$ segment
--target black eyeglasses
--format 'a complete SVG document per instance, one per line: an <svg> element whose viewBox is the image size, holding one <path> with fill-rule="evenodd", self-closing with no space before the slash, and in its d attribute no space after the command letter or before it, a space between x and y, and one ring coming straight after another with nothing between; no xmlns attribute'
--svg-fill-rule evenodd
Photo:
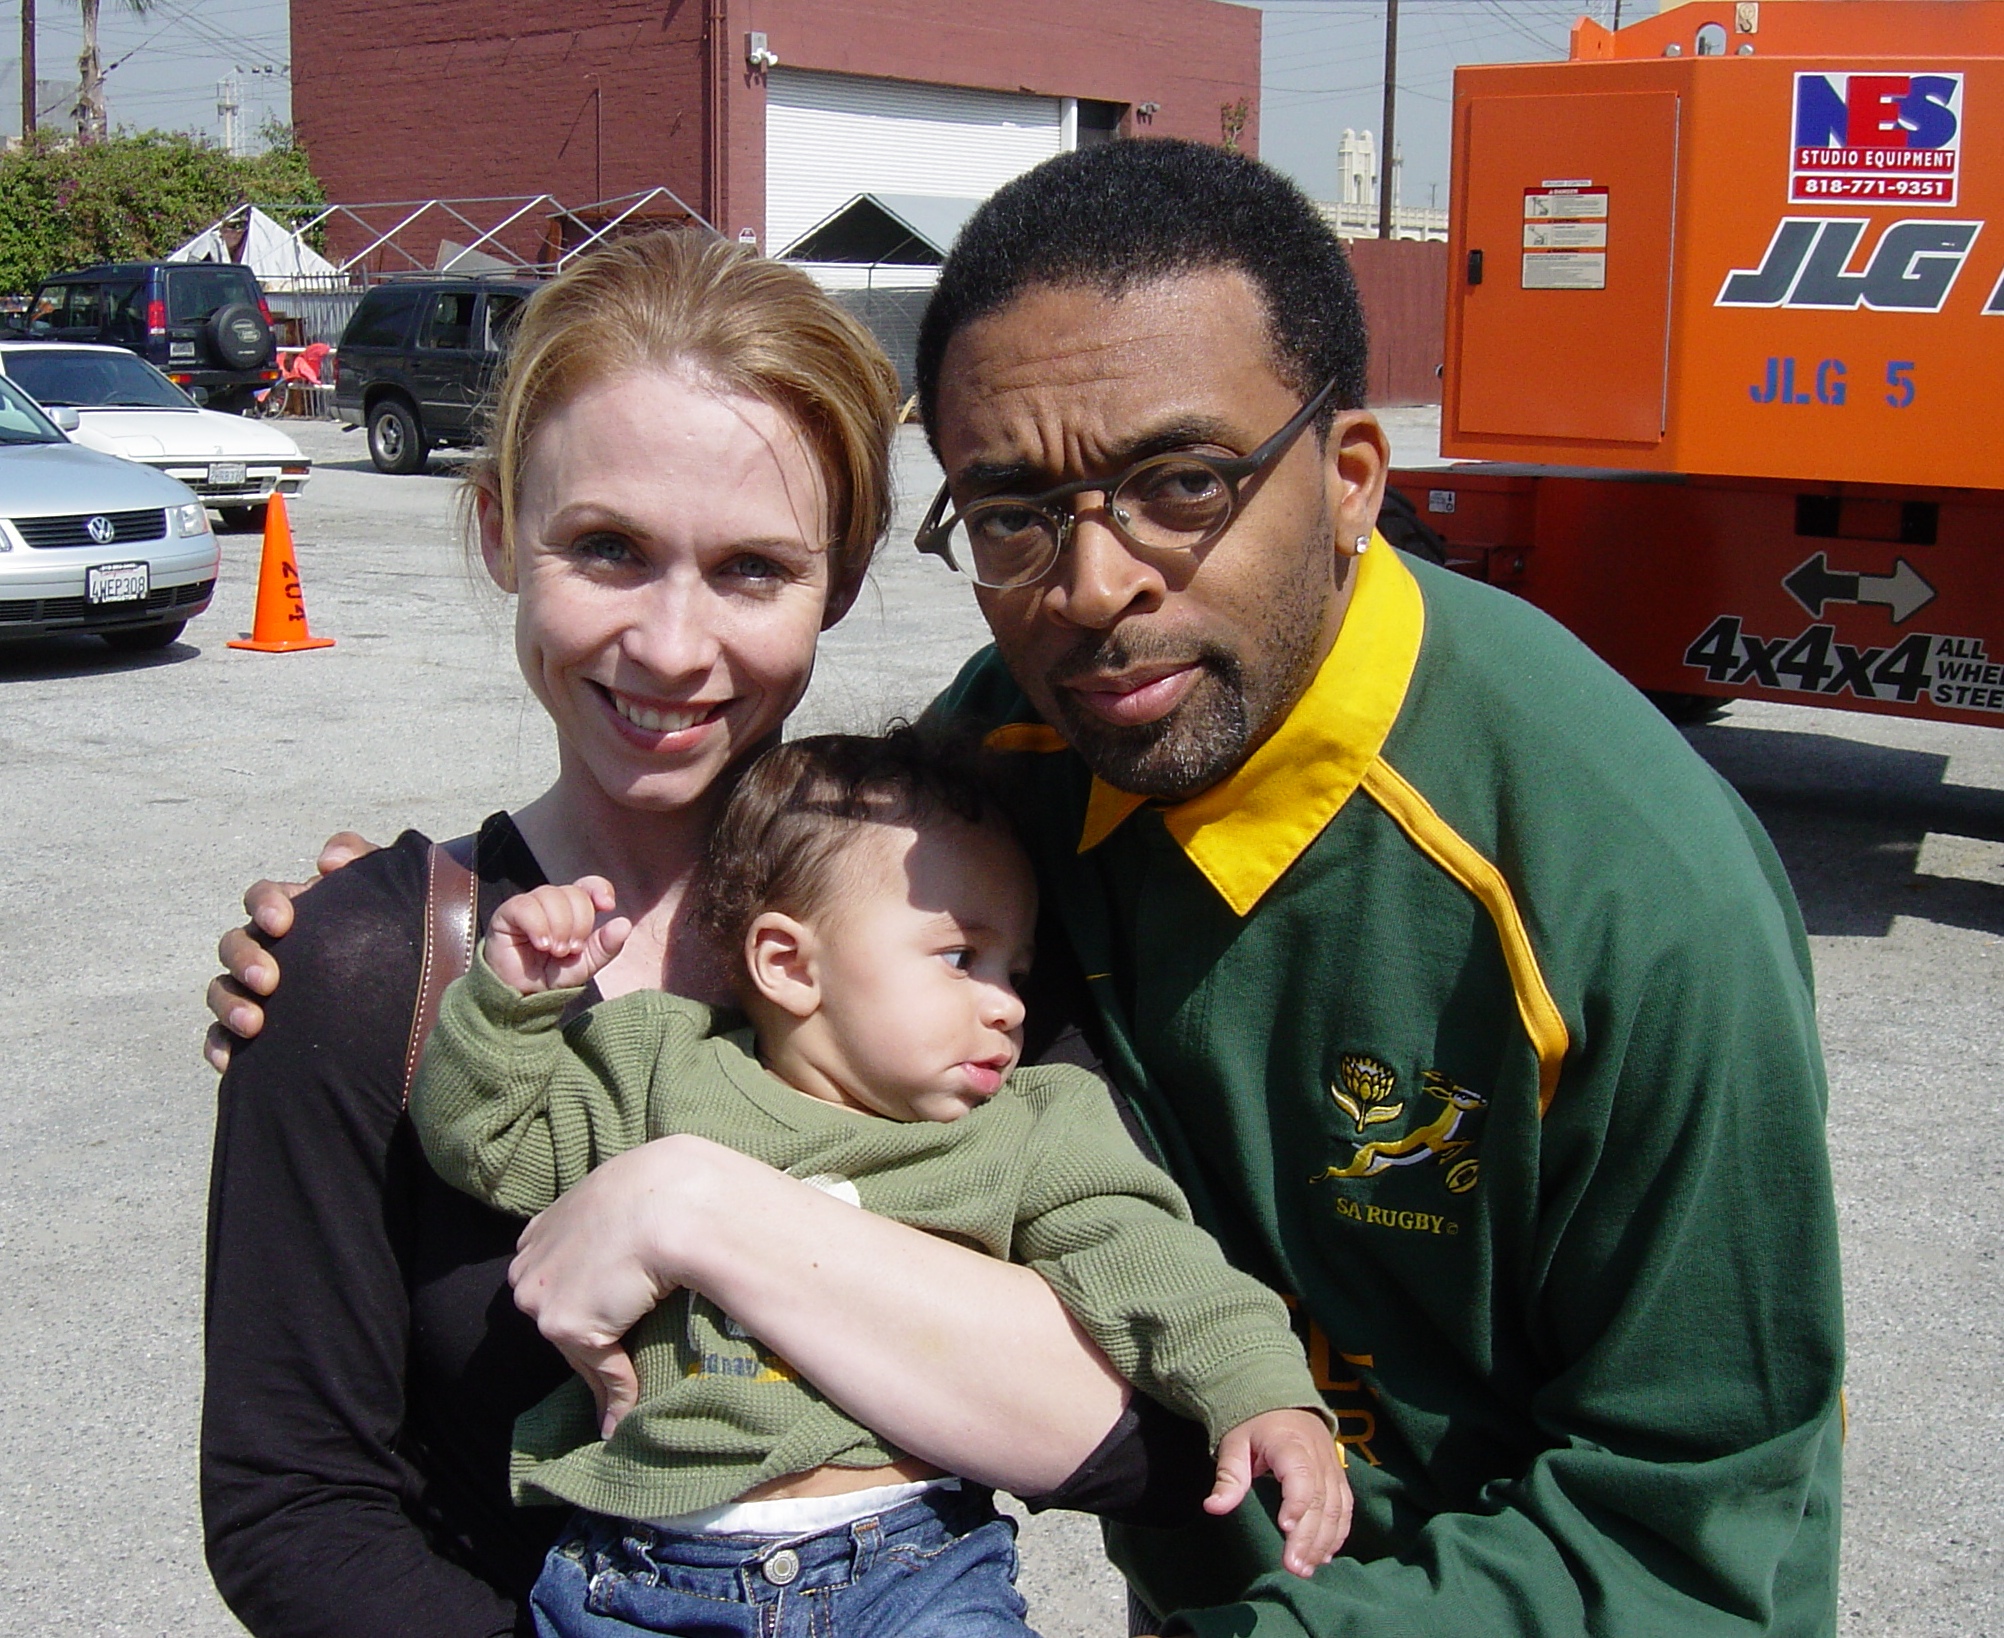
<svg viewBox="0 0 2004 1638"><path fill-rule="evenodd" d="M1069 542L1077 519L1069 498L1087 491L1104 492L1106 525L1130 548L1148 552L1190 552L1209 544L1228 528L1243 506L1241 487L1287 449L1310 424L1336 387L1333 379L1303 405L1290 421L1248 456L1232 458L1177 451L1148 457L1112 476L1075 480L1030 497L987 496L944 518L952 497L943 484L916 535L917 550L938 557L985 589L1004 590L1025 587L1045 577Z"/></svg>

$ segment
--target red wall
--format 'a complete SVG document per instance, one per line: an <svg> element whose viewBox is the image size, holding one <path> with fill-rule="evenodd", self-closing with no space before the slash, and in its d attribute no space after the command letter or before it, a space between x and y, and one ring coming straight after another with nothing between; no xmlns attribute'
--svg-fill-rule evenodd
<svg viewBox="0 0 2004 1638"><path fill-rule="evenodd" d="M666 183L730 235L764 224L764 86L744 63L746 33L763 29L784 66L1161 107L1132 133L1221 140L1221 106L1246 97L1251 107L1240 146L1257 153L1260 13L1216 0L996 0L977 7L960 0L585 0L561 10L530 0L291 0L295 127L330 198L347 203L551 192L570 205L595 198L593 74L601 96L603 194L609 196ZM353 251L353 230L332 226L335 249Z"/></svg>
<svg viewBox="0 0 2004 1638"><path fill-rule="evenodd" d="M1443 396L1439 368L1443 360L1448 246L1442 242L1364 239L1346 242L1370 336L1370 359L1367 394L1372 405L1438 403Z"/></svg>
<svg viewBox="0 0 2004 1638"><path fill-rule="evenodd" d="M593 83L600 88L603 194L614 195L665 182L701 208L704 111L701 60L704 0L600 0L563 10L524 0L292 0L295 127L331 200L347 203L550 193L573 205L595 198ZM353 250L353 231L330 223L337 249ZM442 228L463 243L471 234Z"/></svg>

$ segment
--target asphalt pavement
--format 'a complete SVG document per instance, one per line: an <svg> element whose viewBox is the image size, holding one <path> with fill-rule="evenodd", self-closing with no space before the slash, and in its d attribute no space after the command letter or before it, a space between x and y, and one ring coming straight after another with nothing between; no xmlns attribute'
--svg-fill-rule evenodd
<svg viewBox="0 0 2004 1638"><path fill-rule="evenodd" d="M332 649L273 657L223 646L250 626L259 540L226 535L218 599L175 647L124 657L85 637L0 647L0 942L14 976L0 997L0 1061L14 1066L0 1094L0 1449L0 1627L26 1633L206 1635L237 1632L203 1570L195 1491L203 1226L215 1083L196 1051L214 943L251 878L304 872L324 835L347 826L386 841L406 825L450 835L539 792L555 770L550 730L514 670L506 608L460 547L450 474L389 479L369 468L360 437L321 423L288 423L318 465L292 515L308 613ZM1786 859L1812 934L1832 1092L1830 1138L1844 1232L1851 1361L1842 1631L1846 1638L2004 1638L2004 1392L2004 1022L2004 733L1782 706L1740 705L1690 737L1762 815ZM911 529L938 477L915 431L900 443L901 522L856 610L829 635L798 727L868 729L921 707L983 637L965 582L911 551ZM1117 1638L1120 1594L1085 1520L1046 1517L1026 1529L1024 1585L1045 1638ZM1393 415L1400 455L1426 451L1429 416Z"/></svg>

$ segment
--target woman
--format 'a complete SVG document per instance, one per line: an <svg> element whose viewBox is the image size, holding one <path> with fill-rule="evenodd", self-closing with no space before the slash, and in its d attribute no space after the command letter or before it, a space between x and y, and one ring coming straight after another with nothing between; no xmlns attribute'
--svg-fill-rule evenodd
<svg viewBox="0 0 2004 1638"><path fill-rule="evenodd" d="M721 999L721 968L681 911L720 794L746 759L771 742L808 683L817 633L847 610L886 522L895 379L865 332L795 272L693 235L653 234L600 251L535 295L516 333L489 444L470 477L482 556L497 585L517 595L516 648L525 678L556 726L560 772L550 791L478 832L479 919L513 892L590 873L609 877L636 930L599 984L607 994L650 985ZM411 832L303 896L261 1032L232 1062L222 1085L211 1206L202 1487L210 1569L230 1606L256 1634L509 1634L559 1517L509 1505L505 1473L510 1425L569 1368L509 1299L508 1275L520 1225L456 1194L430 1173L401 1114L405 1056L417 990L427 842ZM524 1304L613 1398L632 1389L618 1336L673 1283L702 1289L869 1425L936 1465L1034 1494L1071 1476L1120 1415L1125 1391L1034 1275L865 1215L744 1158L670 1140L607 1166L526 1234L515 1272Z"/></svg>

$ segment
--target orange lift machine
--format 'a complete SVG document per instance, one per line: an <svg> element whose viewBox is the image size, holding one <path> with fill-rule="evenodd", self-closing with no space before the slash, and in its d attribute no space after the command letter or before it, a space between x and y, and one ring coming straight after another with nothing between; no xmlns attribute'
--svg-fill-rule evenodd
<svg viewBox="0 0 2004 1638"><path fill-rule="evenodd" d="M1463 68L1457 74L1442 454L1474 464L1393 474L1462 569L1543 606L1640 687L1666 695L1766 698L2004 727L2004 4L1992 0L1699 0L1614 32L1582 19L1566 63Z"/></svg>

